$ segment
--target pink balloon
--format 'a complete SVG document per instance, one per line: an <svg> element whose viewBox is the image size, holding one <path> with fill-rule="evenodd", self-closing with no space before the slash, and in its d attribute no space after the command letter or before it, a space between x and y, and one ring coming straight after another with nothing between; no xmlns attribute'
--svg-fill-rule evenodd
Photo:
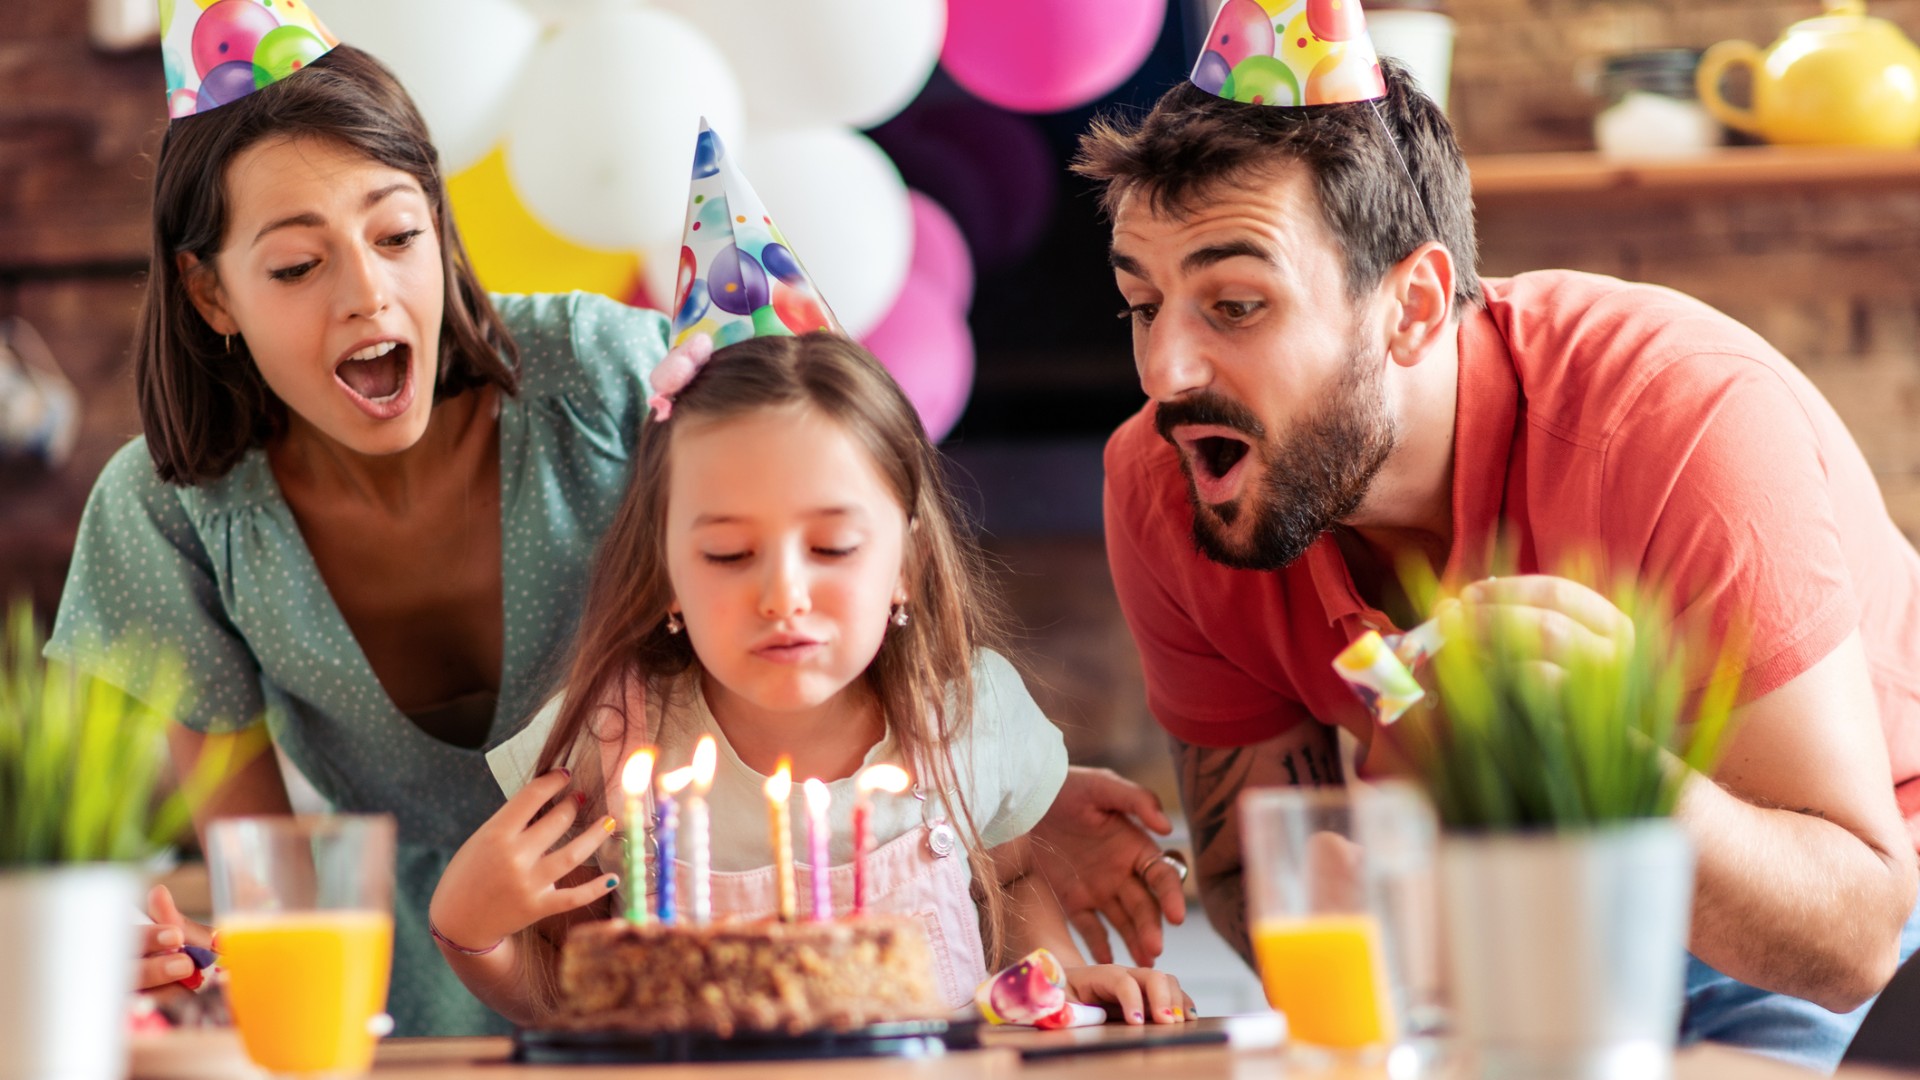
<svg viewBox="0 0 1920 1080"><path fill-rule="evenodd" d="M947 34L940 60L959 84L984 100L1012 110L1036 113L1055 112L1083 105L1118 87L1142 65L1158 37L1167 14L1167 0L949 0Z"/></svg>
<svg viewBox="0 0 1920 1080"><path fill-rule="evenodd" d="M889 313L864 337L863 344L889 371L919 413L930 439L937 442L951 430L966 406L974 374L974 345L965 319L935 284L911 276Z"/></svg>
<svg viewBox="0 0 1920 1080"><path fill-rule="evenodd" d="M974 271L971 255L961 230L950 214L934 199L920 191L910 191L909 197L913 216L913 250L908 279L921 281L949 300L952 307L963 315L970 307L974 284Z"/></svg>

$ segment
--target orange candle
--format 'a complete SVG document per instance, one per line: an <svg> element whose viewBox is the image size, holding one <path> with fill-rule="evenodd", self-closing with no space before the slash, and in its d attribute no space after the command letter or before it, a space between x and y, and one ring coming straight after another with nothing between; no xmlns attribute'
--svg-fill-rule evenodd
<svg viewBox="0 0 1920 1080"><path fill-rule="evenodd" d="M789 800L792 785L790 759L783 755L779 760L775 773L765 783L765 792L769 802L771 841L774 853L778 894L779 918L784 922L794 922L797 917L797 902L792 845L792 832Z"/></svg>

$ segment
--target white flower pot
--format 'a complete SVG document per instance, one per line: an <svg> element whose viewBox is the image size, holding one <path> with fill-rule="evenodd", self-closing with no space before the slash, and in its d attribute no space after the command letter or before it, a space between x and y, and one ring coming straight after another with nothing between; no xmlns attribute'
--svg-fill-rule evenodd
<svg viewBox="0 0 1920 1080"><path fill-rule="evenodd" d="M127 1070L128 995L133 988L138 912L143 879L137 868L105 863L30 870L0 870L0 925L8 936L6 977L0 980L0 1080L122 1080Z"/></svg>
<svg viewBox="0 0 1920 1080"><path fill-rule="evenodd" d="M1448 963L1456 1022L1471 1075L1490 1080L1663 1080L1669 1076L1684 1000L1686 947L1691 913L1694 856L1687 838L1674 822L1657 819L1584 832L1446 836L1442 844L1442 889Z"/></svg>

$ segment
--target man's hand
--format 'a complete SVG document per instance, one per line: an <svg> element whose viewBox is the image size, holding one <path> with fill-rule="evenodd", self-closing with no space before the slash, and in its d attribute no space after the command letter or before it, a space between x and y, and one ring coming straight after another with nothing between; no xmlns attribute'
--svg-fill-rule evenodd
<svg viewBox="0 0 1920 1080"><path fill-rule="evenodd" d="M1162 849L1148 830L1165 836L1172 828L1154 794L1108 770L1074 767L1051 808L1032 833L1048 856L1034 860L1097 963L1112 964L1113 954L1101 915L1119 934L1137 965L1150 967L1163 949L1161 917L1177 925L1185 921L1186 905L1178 870L1159 858Z"/></svg>

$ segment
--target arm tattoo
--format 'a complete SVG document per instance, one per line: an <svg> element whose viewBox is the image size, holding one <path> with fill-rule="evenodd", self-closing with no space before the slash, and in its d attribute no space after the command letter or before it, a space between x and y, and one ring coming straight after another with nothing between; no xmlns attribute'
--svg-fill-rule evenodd
<svg viewBox="0 0 1920 1080"><path fill-rule="evenodd" d="M1278 738L1249 746L1224 748L1199 747L1174 738L1171 742L1183 808L1192 834L1199 890L1210 921L1222 936L1251 966L1252 960L1243 876L1239 820L1235 809L1240 792L1251 787L1300 786L1303 774L1309 787L1339 782L1340 772L1331 729L1308 722Z"/></svg>

